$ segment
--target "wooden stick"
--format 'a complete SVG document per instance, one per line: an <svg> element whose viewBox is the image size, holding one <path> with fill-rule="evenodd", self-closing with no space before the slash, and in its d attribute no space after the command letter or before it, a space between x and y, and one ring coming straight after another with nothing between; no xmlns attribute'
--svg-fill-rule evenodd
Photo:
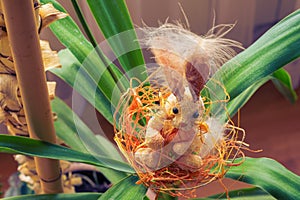
<svg viewBox="0 0 300 200"><path fill-rule="evenodd" d="M48 93L39 40L35 19L33 4L33 0L3 0L2 3L4 11L5 21L9 39L19 85L30 136L32 138L38 139L56 144L56 139ZM44 193L59 193L63 192L61 177L61 171L59 161L50 159L40 158L35 158L36 165L38 174L41 180L42 189Z"/></svg>

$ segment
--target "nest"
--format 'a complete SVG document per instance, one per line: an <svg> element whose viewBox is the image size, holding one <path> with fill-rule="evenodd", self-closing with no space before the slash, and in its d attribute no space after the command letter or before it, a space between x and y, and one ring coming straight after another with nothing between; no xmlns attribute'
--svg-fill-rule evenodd
<svg viewBox="0 0 300 200"><path fill-rule="evenodd" d="M240 149L242 147L245 134L244 130L235 126L231 121L225 122L219 114L226 113L226 104L230 98L221 82L222 77L217 76L212 80L214 73L227 61L235 55L233 48L242 48L240 43L223 37L232 29L233 25L221 25L213 27L205 36L199 36L186 29L180 23L172 24L167 22L156 28L146 27L142 29L143 35L140 40L141 46L151 50L156 63L146 66L150 78L136 87L131 87L121 99L115 113L115 140L123 154L136 171L140 178L139 182L150 188L157 193L163 192L176 196L194 197L194 190L215 180L220 180L232 165L235 158L245 156ZM198 96L204 88L208 90L205 96ZM207 82L213 83L208 88Z"/></svg>
<svg viewBox="0 0 300 200"><path fill-rule="evenodd" d="M148 85L142 84L138 87L129 89L120 103L115 114L115 140L118 146L131 165L137 173L140 179L137 183L142 183L156 192L164 192L174 196L194 197L194 193L196 188L203 186L215 180L220 180L231 166L242 164L232 162L236 157L245 157L240 148L243 144L243 140L245 134L243 129L234 126L232 122L222 123L215 117L211 115L208 105L218 102L205 99L196 102L202 111L191 120L189 125L182 126L182 120L184 120L184 108L172 94L168 88L160 88L153 85Z"/></svg>

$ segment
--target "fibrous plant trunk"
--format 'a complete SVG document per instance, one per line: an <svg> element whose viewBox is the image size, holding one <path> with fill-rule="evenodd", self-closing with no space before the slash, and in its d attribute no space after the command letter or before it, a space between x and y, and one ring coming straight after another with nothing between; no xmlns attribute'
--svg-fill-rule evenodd
<svg viewBox="0 0 300 200"><path fill-rule="evenodd" d="M49 98L54 98L55 86L54 82L46 82L45 69L60 66L56 52L52 51L47 41L40 41L38 34L42 28L46 27L50 23L67 15L56 10L49 4L41 6L37 0L25 0L21 2L13 0L6 1L2 0L0 6L1 17L0 22L1 31L0 36L0 108L0 123L6 123L9 133L15 135L27 136L52 143L56 143L56 137L53 122L53 115L50 106ZM22 176L30 179L29 183L36 193L58 193L65 192L74 191L70 180L64 180L62 183L62 173L69 167L70 163L66 162L63 163L57 160L41 158L34 158L35 163L31 157L19 157L15 159L20 163L19 169Z"/></svg>

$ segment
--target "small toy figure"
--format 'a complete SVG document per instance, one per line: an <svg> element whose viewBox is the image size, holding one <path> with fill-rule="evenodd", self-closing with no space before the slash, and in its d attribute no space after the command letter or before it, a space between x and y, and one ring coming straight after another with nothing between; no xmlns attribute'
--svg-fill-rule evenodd
<svg viewBox="0 0 300 200"><path fill-rule="evenodd" d="M202 163L199 155L203 144L203 135L208 132L208 128L205 122L200 122L203 115L204 107L202 100L194 101L189 87L184 87L184 93L179 101L174 94L170 94L166 99L161 101L160 109L152 116L148 122L146 131L145 142L146 148L139 148L135 154L135 158L137 162L145 164L149 169L156 170L166 166L176 161L182 169L196 170L199 169Z"/></svg>
<svg viewBox="0 0 300 200"><path fill-rule="evenodd" d="M227 160L243 154L238 150L242 142L237 139L238 132L243 130L218 119L217 113L210 113L210 107L213 103L221 109L225 109L226 98L222 99L214 99L215 88L206 88L211 93L201 97L201 90L206 87L206 83L223 64L234 55L233 47L241 47L238 42L222 38L222 32L227 26L218 26L211 30L209 36L201 37L192 33L181 26L167 23L157 28L143 28L145 35L140 44L151 49L157 65L151 65L147 68L149 75L148 80L141 82L138 87L130 88L120 101L115 116L116 123L115 130L116 134L115 139L120 149L137 172L141 182L156 192L166 192L174 196L182 196L184 191L190 191L192 197L193 190L214 180L220 179L226 173L226 169L232 161ZM221 80L215 80L216 88L220 88L224 93L224 97L228 97L225 89L222 85ZM212 34L218 28L222 29L216 35Z"/></svg>

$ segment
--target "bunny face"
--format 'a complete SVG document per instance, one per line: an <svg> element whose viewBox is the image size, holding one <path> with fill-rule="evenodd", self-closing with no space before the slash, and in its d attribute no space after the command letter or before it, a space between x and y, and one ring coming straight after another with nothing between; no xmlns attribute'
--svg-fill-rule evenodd
<svg viewBox="0 0 300 200"><path fill-rule="evenodd" d="M180 119L179 128L182 129L191 129L195 126L195 122L200 119L198 118L202 115L204 108L202 100L194 101L190 90L188 87L186 87L184 93L182 100L179 102L181 114L180 112Z"/></svg>

